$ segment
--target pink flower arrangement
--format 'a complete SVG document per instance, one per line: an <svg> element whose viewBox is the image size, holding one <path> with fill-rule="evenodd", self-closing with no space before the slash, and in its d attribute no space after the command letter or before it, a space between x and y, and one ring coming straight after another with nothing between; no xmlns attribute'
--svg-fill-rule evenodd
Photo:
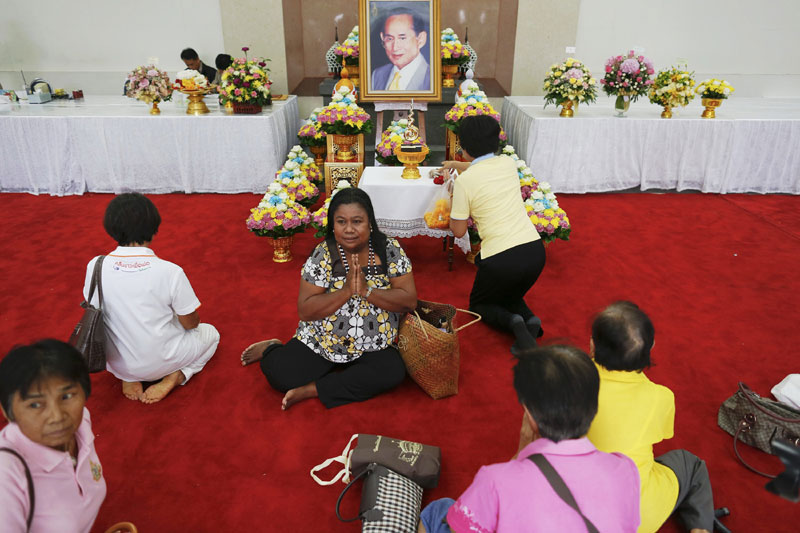
<svg viewBox="0 0 800 533"><path fill-rule="evenodd" d="M634 101L641 95L647 94L653 82L651 78L654 72L653 63L642 55L637 55L631 49L626 56L619 55L609 58L605 65L605 76L600 82L605 92L610 95L626 94Z"/></svg>
<svg viewBox="0 0 800 533"><path fill-rule="evenodd" d="M302 205L294 201L280 183L273 182L257 207L252 209L246 223L247 228L257 235L276 238L289 236L303 231L309 223L311 218L307 209Z"/></svg>
<svg viewBox="0 0 800 533"><path fill-rule="evenodd" d="M372 131L373 125L369 114L356 104L356 97L347 86L341 86L333 95L331 103L320 111L317 116L320 127L326 134L355 135Z"/></svg>
<svg viewBox="0 0 800 533"><path fill-rule="evenodd" d="M134 98L149 104L156 102L170 100L173 90L171 81L168 74L152 65L140 66L129 73L126 79L126 90L125 95L131 98Z"/></svg>

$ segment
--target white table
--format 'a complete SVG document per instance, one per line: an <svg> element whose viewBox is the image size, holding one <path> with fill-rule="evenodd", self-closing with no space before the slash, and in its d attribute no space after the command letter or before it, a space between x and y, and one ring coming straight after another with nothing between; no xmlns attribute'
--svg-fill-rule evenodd
<svg viewBox="0 0 800 533"><path fill-rule="evenodd" d="M410 237L422 235L437 238L453 237L452 231L447 230L431 229L425 224L424 215L428 207L443 186L435 184L428 176L429 171L437 167L419 167L422 177L414 181L401 178L403 167L383 167L366 167L359 182L359 187L368 193L372 202L379 228L388 235L396 237ZM466 234L463 238L455 239L455 243L466 253L470 250L469 240Z"/></svg>
<svg viewBox="0 0 800 533"><path fill-rule="evenodd" d="M287 152L295 144L299 121L297 97L292 95L285 101L276 101L257 115L229 115L221 112L215 96L206 96L210 114L195 116L186 114L186 103L160 103L161 115L151 116L147 104L121 96L88 96L82 101L55 100L44 104L25 103L0 106L0 191L8 192L48 193L52 195L81 194L85 192L113 192L136 191L146 193L186 192L263 193L285 160Z"/></svg>
<svg viewBox="0 0 800 533"><path fill-rule="evenodd" d="M505 97L502 111L502 124L519 156L527 162L537 179L550 182L556 192L582 193L622 190L634 187L685 190L689 189L715 193L800 193L800 99L729 98L716 111L716 119L700 119L703 108L698 97L688 107L675 110L673 119L660 119L661 108L642 98L632 104L626 118L615 118L612 99L603 95L591 106L581 105L573 118L559 118L560 107L550 106L543 110L543 97Z"/></svg>

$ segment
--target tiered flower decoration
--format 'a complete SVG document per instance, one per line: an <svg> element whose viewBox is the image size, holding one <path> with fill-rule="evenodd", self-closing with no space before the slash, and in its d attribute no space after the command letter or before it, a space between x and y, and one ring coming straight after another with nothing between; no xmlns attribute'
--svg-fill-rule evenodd
<svg viewBox="0 0 800 533"><path fill-rule="evenodd" d="M656 105L672 107L682 107L688 105L694 97L694 90L695 82L690 72L674 67L669 67L671 68L659 71L652 86L648 94L650 101Z"/></svg>
<svg viewBox="0 0 800 533"><path fill-rule="evenodd" d="M316 146L326 146L326 134L320 127L318 120L318 115L322 110L322 108L316 108L310 115L306 122L301 127L298 133L298 136L300 145L309 147Z"/></svg>
<svg viewBox="0 0 800 533"><path fill-rule="evenodd" d="M356 97L349 87L343 85L333 94L331 103L318 113L317 118L321 128L326 134L355 135L372 131L373 124L368 113L356 104Z"/></svg>
<svg viewBox="0 0 800 533"><path fill-rule="evenodd" d="M303 176L316 185L320 185L324 182L324 177L318 166L315 163L313 157L309 157L307 153L299 145L295 145L290 151L287 157L287 161L293 161L298 164Z"/></svg>
<svg viewBox="0 0 800 533"><path fill-rule="evenodd" d="M455 32L451 28L447 28L441 31L441 56L443 65L463 65L469 61L470 57L468 49L463 46Z"/></svg>
<svg viewBox="0 0 800 533"><path fill-rule="evenodd" d="M500 122L500 115L493 107L490 103L485 93L481 90L476 82L469 80L469 82L462 84L462 91L460 95L456 100L456 104L445 114L445 126L458 135L461 121L467 116L488 115ZM505 145L507 138L505 132L501 129L500 137L501 145Z"/></svg>
<svg viewBox="0 0 800 533"><path fill-rule="evenodd" d="M309 180L301 169L300 163L297 162L290 156L281 168L276 172L274 181L280 184L285 190L290 198L304 206L309 207L315 203L318 198L320 193L318 187Z"/></svg>
<svg viewBox="0 0 800 533"><path fill-rule="evenodd" d="M405 141L403 136L408 126L408 119L402 119L398 121L392 121L388 128L383 131L380 143L377 145L375 157L382 165L394 166L401 165L393 150L403 144L413 144L424 145L420 137L411 142Z"/></svg>
<svg viewBox="0 0 800 533"><path fill-rule="evenodd" d="M234 58L231 65L221 74L221 82L219 90L221 103L234 102L252 104L264 106L271 103L270 87L272 83L269 79L267 64L268 59L262 58L255 58L251 61L247 57L248 46L241 49L245 52L245 58Z"/></svg>
<svg viewBox="0 0 800 533"><path fill-rule="evenodd" d="M633 102L641 95L646 95L654 81L650 78L654 72L653 63L642 55L637 55L631 49L626 56L619 55L609 58L605 65L605 76L601 83L605 92L610 95L627 94Z"/></svg>
<svg viewBox="0 0 800 533"><path fill-rule="evenodd" d="M204 90L208 87L208 81L204 75L195 70L187 69L176 74L176 79L174 87L175 90L191 91Z"/></svg>
<svg viewBox="0 0 800 533"><path fill-rule="evenodd" d="M569 58L560 64L553 64L544 81L545 101L545 108L549 103L559 106L568 100L577 103L590 103L596 101L597 91L597 84L586 65L573 58Z"/></svg>
<svg viewBox="0 0 800 533"><path fill-rule="evenodd" d="M248 229L257 235L276 238L287 237L303 231L310 221L310 214L306 208L292 199L282 185L277 182L272 182L268 188L267 192L256 208L251 209L251 213L246 222Z"/></svg>
<svg viewBox="0 0 800 533"><path fill-rule="evenodd" d="M516 161L522 197L525 201L528 216L542 239L546 243L557 239L568 240L571 229L567 214L559 205L555 195L552 191L549 182L538 182L534 177L532 172L525 162L516 155L513 145L506 145L501 152Z"/></svg>
<svg viewBox="0 0 800 533"><path fill-rule="evenodd" d="M700 83L695 90L696 93L701 95L702 98L721 99L727 99L730 94L736 90L724 80L714 79L708 79L701 82Z"/></svg>
<svg viewBox="0 0 800 533"><path fill-rule="evenodd" d="M348 35L344 42L339 45L334 51L336 55L337 61L340 65L343 65L343 60L347 60L347 65L352 65L357 66L359 63L359 30L358 26L355 26Z"/></svg>
<svg viewBox="0 0 800 533"><path fill-rule="evenodd" d="M173 92L170 79L168 74L152 65L140 66L136 68L128 74L126 79L127 83L126 96L151 104L157 102L170 100Z"/></svg>
<svg viewBox="0 0 800 533"><path fill-rule="evenodd" d="M325 236L327 225L328 208L332 198L337 192L343 189L351 187L350 183L346 180L342 180L337 183L337 186L326 199L322 207L321 207L311 215L310 225L316 230L314 237L321 238Z"/></svg>

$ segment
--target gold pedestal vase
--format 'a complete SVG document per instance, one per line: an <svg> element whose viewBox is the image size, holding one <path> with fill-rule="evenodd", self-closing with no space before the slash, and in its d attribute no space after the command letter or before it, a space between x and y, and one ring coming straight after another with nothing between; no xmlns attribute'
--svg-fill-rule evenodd
<svg viewBox="0 0 800 533"><path fill-rule="evenodd" d="M573 117L575 112L577 111L578 103L577 101L567 100L562 103L562 109L560 113L560 117Z"/></svg>
<svg viewBox="0 0 800 533"><path fill-rule="evenodd" d="M291 248L293 241L293 236L289 236L287 237L270 238L271 244L273 247L273 261L277 263L284 263L292 260Z"/></svg>
<svg viewBox="0 0 800 533"><path fill-rule="evenodd" d="M664 108L663 112L660 114L661 118L668 119L672 118L672 113L671 106L663 106Z"/></svg>
<svg viewBox="0 0 800 533"><path fill-rule="evenodd" d="M724 99L712 98L702 98L701 102L705 109L701 115L702 118L707 118L711 119L715 118L715 109L720 106Z"/></svg>
<svg viewBox="0 0 800 533"><path fill-rule="evenodd" d="M324 163L326 152L326 146L310 146L309 148L311 152L314 156L316 165L321 167Z"/></svg>
<svg viewBox="0 0 800 533"><path fill-rule="evenodd" d="M335 152L335 161L346 162L352 161L357 157L352 151L352 146L358 142L358 139L356 135L350 135L332 134L332 141L339 149Z"/></svg>
<svg viewBox="0 0 800 533"><path fill-rule="evenodd" d="M188 103L186 114L197 115L208 114L209 110L204 101L203 98L208 91L207 89L201 89L197 90L182 90L180 91L188 96L189 104Z"/></svg>
<svg viewBox="0 0 800 533"><path fill-rule="evenodd" d="M158 106L159 102L160 101L153 101L152 103L152 107L150 110L150 114L153 115L157 115L161 114L161 112Z"/></svg>
<svg viewBox="0 0 800 533"><path fill-rule="evenodd" d="M455 77L458 73L459 65L442 65L442 87L449 88L455 87Z"/></svg>
<svg viewBox="0 0 800 533"><path fill-rule="evenodd" d="M395 148L395 154L398 159L405 167L401 176L404 179L419 179L421 176L418 167L426 158L430 151L426 145L412 145L415 146L421 146L421 150L412 152L403 150L404 146L402 145Z"/></svg>

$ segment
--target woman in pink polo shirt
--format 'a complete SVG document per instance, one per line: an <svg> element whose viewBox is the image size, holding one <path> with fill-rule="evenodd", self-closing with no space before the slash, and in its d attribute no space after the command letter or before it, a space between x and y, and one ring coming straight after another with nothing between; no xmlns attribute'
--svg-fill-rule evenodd
<svg viewBox="0 0 800 533"><path fill-rule="evenodd" d="M579 349L568 346L549 346L523 352L514 370L513 384L524 412L519 452L511 461L481 467L471 484L457 500L443 499L432 502L421 514L419 531L431 533L462 533L573 532L590 531L634 533L639 523L639 476L634 462L620 453L607 453L597 450L585 436L596 413L598 402L599 376L590 358ZM571 506L554 490L549 469L554 470L573 499Z"/></svg>
<svg viewBox="0 0 800 533"><path fill-rule="evenodd" d="M101 464L96 454L89 412L84 406L90 393L90 378L81 354L71 346L58 340L43 340L29 346L15 347L0 363L0 403L4 415L9 422L0 432L0 525L3 533L50 532L78 533L90 531L106 494L106 487Z"/></svg>

